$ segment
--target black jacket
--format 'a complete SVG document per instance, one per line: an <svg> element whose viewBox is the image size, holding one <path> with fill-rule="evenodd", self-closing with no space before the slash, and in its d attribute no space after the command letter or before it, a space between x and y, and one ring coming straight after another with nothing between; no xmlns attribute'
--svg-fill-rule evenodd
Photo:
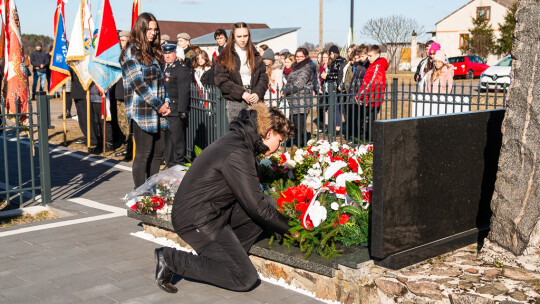
<svg viewBox="0 0 540 304"><path fill-rule="evenodd" d="M346 64L345 60L343 57L339 57L332 61L332 62L329 68L329 71L326 80L329 82L333 82L337 85L341 79L340 76L340 71L342 67Z"/></svg>
<svg viewBox="0 0 540 304"><path fill-rule="evenodd" d="M115 83L113 93L114 91L114 97L117 101L121 102L124 102L124 94L123 79L121 78Z"/></svg>
<svg viewBox="0 0 540 304"><path fill-rule="evenodd" d="M50 57L46 53L41 50L41 51L34 50L31 54L30 57L30 61L33 67L33 71L43 72L43 73L47 71L47 68L50 62ZM44 67L45 68L40 68L41 63L42 65L43 63Z"/></svg>
<svg viewBox="0 0 540 304"><path fill-rule="evenodd" d="M251 219L262 227L269 229L281 234L287 233L289 228L287 219L277 211L275 200L262 192L257 174L257 155L265 152L268 148L262 141L257 133L256 110L241 110L240 118L230 123L231 131L207 147L195 160L183 179L174 200L172 214L172 221L175 231L196 250L201 248L217 237L224 227L230 224L230 216L234 206L240 205Z"/></svg>
<svg viewBox="0 0 540 304"><path fill-rule="evenodd" d="M366 59L364 62L359 62L354 64L353 67L354 72L353 76L349 85L349 91L350 93L355 92L357 92L360 88L363 82L364 77L368 67L370 66L369 60Z"/></svg>
<svg viewBox="0 0 540 304"><path fill-rule="evenodd" d="M192 77L191 71L186 65L182 64L179 60L175 60L171 65L163 70L165 78L165 86L168 96L171 101L170 108L171 106L171 115L176 116L179 112L185 113L188 111L190 104L190 88Z"/></svg>
<svg viewBox="0 0 540 304"><path fill-rule="evenodd" d="M215 65L214 78L216 86L218 86L221 91L224 98L228 100L242 101L242 94L246 91L243 87L241 77L239 71L241 63L240 64L240 59L235 50L233 48L233 52L235 63L235 72L231 75L224 66L217 64ZM266 91L268 88L268 76L266 72L266 67L262 61L258 53L254 48L255 58L255 69L251 76L251 80L250 84L252 93L256 93L259 97L262 100Z"/></svg>
<svg viewBox="0 0 540 304"><path fill-rule="evenodd" d="M86 100L86 91L82 86L77 75L76 74L73 69L70 68L71 78L72 79L71 96L74 100Z"/></svg>

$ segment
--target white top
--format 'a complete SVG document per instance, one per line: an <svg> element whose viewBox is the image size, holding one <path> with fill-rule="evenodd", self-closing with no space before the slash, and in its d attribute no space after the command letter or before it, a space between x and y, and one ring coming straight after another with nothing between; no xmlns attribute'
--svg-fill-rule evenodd
<svg viewBox="0 0 540 304"><path fill-rule="evenodd" d="M248 64L247 59L247 49L246 47L242 48L236 44L235 45L235 50L237 53L240 59L241 65L239 71L243 85L250 85L251 81L251 71Z"/></svg>

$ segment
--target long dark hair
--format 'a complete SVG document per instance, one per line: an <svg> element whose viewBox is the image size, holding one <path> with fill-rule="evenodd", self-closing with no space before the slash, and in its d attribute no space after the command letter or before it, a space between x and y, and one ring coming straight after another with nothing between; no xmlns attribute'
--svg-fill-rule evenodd
<svg viewBox="0 0 540 304"><path fill-rule="evenodd" d="M198 60L199 56L202 56L205 61L206 61L204 65L202 67L203 69L207 67L211 67L212 65L212 63L207 52L203 50L199 50L194 58L192 68L194 71L198 66L199 68Z"/></svg>
<svg viewBox="0 0 540 304"><path fill-rule="evenodd" d="M158 32L153 42L149 42L146 37L146 33L149 28L149 23L154 20L157 24L157 19L150 13L145 12L139 15L135 23L131 32L130 39L125 49L121 53L121 60L125 59L125 50L129 48L132 44L138 47L138 49L133 49L138 61L147 66L151 65L155 57L161 64L163 61L163 55L160 44L159 23L157 26Z"/></svg>
<svg viewBox="0 0 540 304"><path fill-rule="evenodd" d="M233 53L234 48L236 44L235 37L235 30L242 28L246 28L248 31L248 42L246 45L247 50L246 52L247 58L247 62L251 72L255 72L255 50L251 39L251 35L247 24L243 22L239 22L234 24L228 41L224 48L220 54L216 59L216 63L220 65L225 67L229 73L234 73L236 68Z"/></svg>

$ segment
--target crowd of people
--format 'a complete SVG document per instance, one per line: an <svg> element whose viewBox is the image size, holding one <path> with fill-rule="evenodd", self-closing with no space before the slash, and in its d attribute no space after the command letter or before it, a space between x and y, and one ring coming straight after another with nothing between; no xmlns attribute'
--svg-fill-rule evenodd
<svg viewBox="0 0 540 304"><path fill-rule="evenodd" d="M178 289L170 282L174 273L237 291L249 290L256 284L257 274L247 255L248 250L262 231L268 229L281 234L289 233L287 221L275 208L276 202L260 190L256 169L256 155L272 155L287 138L294 137L299 146L308 141L305 131L311 104L318 104L316 116L322 133L332 120L338 133L342 127L347 128L352 136L358 137L376 116L384 99L388 62L377 45L350 45L343 58L335 44L312 60L307 49L300 47L291 53L286 49L276 52L263 43L255 48L248 25L242 22L234 24L228 37L226 30L218 29L213 33L218 49L211 55L190 43L189 33L179 33L175 42L167 35L160 35L159 23L151 13L141 13L131 31L119 31L122 77L110 91L112 121L103 121L101 114L101 94L93 82L86 91L74 72L66 87L68 93L67 112L69 118L72 99L75 104L83 137L77 141L84 144L90 136L89 152L115 149L115 142L125 141L125 149L116 155L130 159L134 142L133 179L135 188L139 187L151 176L159 172L161 166L171 167L186 162L186 129L189 119L192 83L199 89L217 85L226 101L226 113L231 132L209 146L197 158L183 180L173 205L172 222L177 234L197 251L197 256L170 248L156 248L156 284L164 290L173 294ZM429 41L425 59L420 62L414 77L425 93L448 93L452 88L453 70L439 44ZM34 81L32 93L34 98L37 86L44 88L50 59L38 43L30 58L33 68ZM86 106L87 90L90 96L91 128L87 135ZM277 104L278 100L288 100L287 106ZM343 94L328 94L331 89ZM333 120L328 118L329 113L335 113ZM336 108L329 112L330 104ZM106 145L101 146L104 135Z"/></svg>

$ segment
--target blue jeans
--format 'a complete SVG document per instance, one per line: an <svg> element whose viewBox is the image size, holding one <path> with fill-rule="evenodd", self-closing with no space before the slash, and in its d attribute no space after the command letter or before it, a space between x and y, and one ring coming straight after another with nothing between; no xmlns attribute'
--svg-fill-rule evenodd
<svg viewBox="0 0 540 304"><path fill-rule="evenodd" d="M36 87L39 79L40 85L40 91L45 90L46 90L46 73L42 72L35 71L34 74L33 79L34 79L33 83L32 94L32 99L35 99L36 89Z"/></svg>

